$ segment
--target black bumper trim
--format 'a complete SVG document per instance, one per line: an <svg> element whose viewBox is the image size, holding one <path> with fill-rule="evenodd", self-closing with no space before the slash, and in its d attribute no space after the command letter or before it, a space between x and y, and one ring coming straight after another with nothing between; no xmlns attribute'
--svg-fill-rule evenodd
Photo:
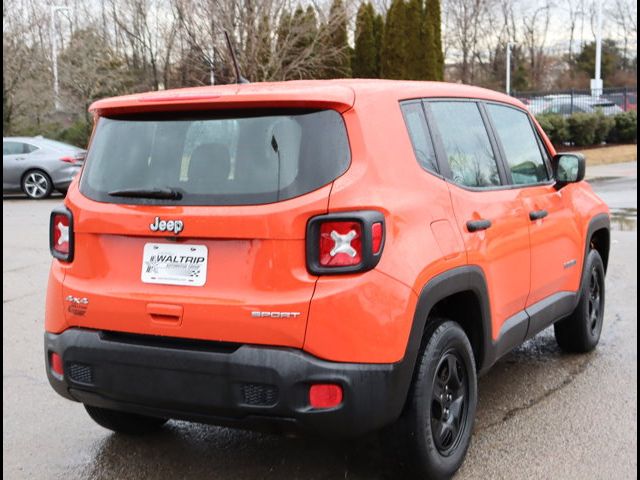
<svg viewBox="0 0 640 480"><path fill-rule="evenodd" d="M412 372L404 362L393 364L360 364L328 362L296 349L246 345L229 352L169 348L155 345L134 344L104 339L99 331L73 328L59 334L45 333L45 349L49 382L60 395L89 405L155 416L244 428L276 430L302 430L330 435L354 436L378 429L393 422L402 412ZM336 383L342 386L344 394L342 404L332 409L314 410L308 404L308 388L311 383ZM48 364L49 352L56 352L62 356L66 376L60 379L53 375ZM92 371L75 380L69 373L74 365L88 366Z"/></svg>

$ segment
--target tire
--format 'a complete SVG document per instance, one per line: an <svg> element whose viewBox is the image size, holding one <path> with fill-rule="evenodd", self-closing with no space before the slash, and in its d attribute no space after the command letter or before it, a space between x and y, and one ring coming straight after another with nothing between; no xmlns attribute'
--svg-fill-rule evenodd
<svg viewBox="0 0 640 480"><path fill-rule="evenodd" d="M98 424L103 427L118 433L137 435L148 433L159 430L167 421L167 419L146 416L96 407L87 405L84 405L87 412L92 419Z"/></svg>
<svg viewBox="0 0 640 480"><path fill-rule="evenodd" d="M407 406L399 421L398 440L410 471L416 478L447 479L454 475L463 462L470 444L477 402L477 385L476 368L472 349L466 334L457 323L442 318L429 337L418 359L414 381L407 400Z"/></svg>
<svg viewBox="0 0 640 480"><path fill-rule="evenodd" d="M23 175L21 183L22 190L29 198L38 200L46 198L51 195L53 188L53 184L51 179L47 173L41 170L29 170Z"/></svg>
<svg viewBox="0 0 640 480"><path fill-rule="evenodd" d="M584 271L586 276L581 289L578 304L570 316L554 324L554 332L557 343L564 351L574 353L585 353L593 350L598 344L602 329L603 323L605 300L605 278L603 262L597 250L592 249L587 256Z"/></svg>

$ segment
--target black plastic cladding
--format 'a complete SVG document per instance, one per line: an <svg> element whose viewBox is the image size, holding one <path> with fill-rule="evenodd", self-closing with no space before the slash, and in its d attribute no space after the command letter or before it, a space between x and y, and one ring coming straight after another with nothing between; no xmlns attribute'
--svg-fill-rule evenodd
<svg viewBox="0 0 640 480"><path fill-rule="evenodd" d="M73 217L72 212L63 206L61 207L57 207L53 209L50 215L49 230L49 245L52 256L57 259L66 262L72 262L74 257L74 238L73 229L74 231ZM65 215L69 220L69 254L64 254L59 252L54 249L53 221L55 215Z"/></svg>
<svg viewBox="0 0 640 480"><path fill-rule="evenodd" d="M376 267L384 250L385 238L385 225L384 216L381 212L373 210L364 210L334 213L312 217L307 224L306 239L306 260L307 270L313 275L365 272ZM360 223L362 228L362 260L358 265L335 267L322 267L319 262L319 237L321 224L333 221L352 221ZM382 223L382 241L378 253L373 253L372 226L376 223Z"/></svg>

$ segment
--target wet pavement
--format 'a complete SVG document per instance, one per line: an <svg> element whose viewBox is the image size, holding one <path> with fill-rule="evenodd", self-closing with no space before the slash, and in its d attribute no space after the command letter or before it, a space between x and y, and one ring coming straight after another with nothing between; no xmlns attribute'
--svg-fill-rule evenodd
<svg viewBox="0 0 640 480"><path fill-rule="evenodd" d="M171 421L160 434L136 438L120 437L92 423L80 405L60 398L49 386L44 373L42 343L45 286L50 259L47 246L47 227L49 210L60 202L60 198L39 202L5 198L3 209L3 478L12 479L331 479L402 479L402 472L375 435L352 442L270 435ZM588 355L568 355L559 351L550 328L505 357L479 382L480 400L471 448L457 479L488 478L520 478L613 479L637 477L637 217L637 176L601 177L591 182L595 190L611 205L615 216L610 265L607 277L607 304L601 344Z"/></svg>

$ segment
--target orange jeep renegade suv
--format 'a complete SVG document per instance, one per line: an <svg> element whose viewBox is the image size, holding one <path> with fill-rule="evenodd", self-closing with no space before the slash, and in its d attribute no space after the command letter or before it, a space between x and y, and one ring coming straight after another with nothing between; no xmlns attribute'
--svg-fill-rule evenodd
<svg viewBox="0 0 640 480"><path fill-rule="evenodd" d="M45 348L48 379L59 395L82 403L95 422L114 431L133 433L157 429L170 418L249 428L304 429L328 435L357 435L393 424L417 468L436 478L446 478L459 469L469 445L477 401L477 377L509 351L553 323L558 345L571 352L586 352L597 346L603 322L605 275L610 243L608 209L584 181L585 159L573 154L557 155L543 131L519 101L490 90L443 83L360 80L337 80L231 85L149 93L102 100L91 105L95 126L85 167L71 185L63 206L50 214L50 247L53 257L47 293Z"/></svg>

